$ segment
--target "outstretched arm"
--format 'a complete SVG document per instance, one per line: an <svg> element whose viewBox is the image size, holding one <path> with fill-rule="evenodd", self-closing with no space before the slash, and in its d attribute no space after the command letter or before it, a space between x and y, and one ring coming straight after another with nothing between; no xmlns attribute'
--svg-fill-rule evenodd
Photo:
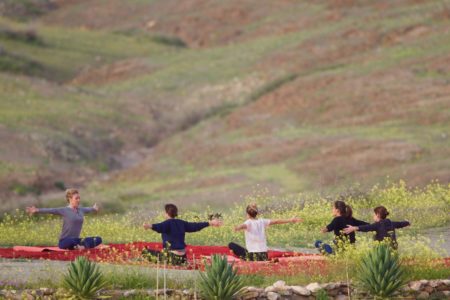
<svg viewBox="0 0 450 300"><path fill-rule="evenodd" d="M393 227L397 229L405 227L410 226L410 222L408 221L402 221L398 222L392 222Z"/></svg>
<svg viewBox="0 0 450 300"><path fill-rule="evenodd" d="M356 219L353 218L354 227L355 226L369 225L370 223L360 220Z"/></svg>
<svg viewBox="0 0 450 300"><path fill-rule="evenodd" d="M330 224L329 224L325 227L321 229L321 232L324 233L333 231L335 229L337 222L337 218L334 218L331 222Z"/></svg>
<svg viewBox="0 0 450 300"><path fill-rule="evenodd" d="M247 225L246 224L243 224L239 225L234 228L234 231L246 230L247 229Z"/></svg>
<svg viewBox="0 0 450 300"><path fill-rule="evenodd" d="M32 215L35 213L47 213L51 214L60 215L62 214L62 208L38 208L34 206L30 206L32 207L26 207L26 212Z"/></svg>
<svg viewBox="0 0 450 300"><path fill-rule="evenodd" d="M354 226L348 225L347 228L346 228L342 230L345 234L349 234L355 231L358 231L359 228L356 226Z"/></svg>
<svg viewBox="0 0 450 300"><path fill-rule="evenodd" d="M299 218L294 217L290 219L280 219L270 220L269 226L270 225L286 224L289 223L296 223L303 222L303 220Z"/></svg>
<svg viewBox="0 0 450 300"><path fill-rule="evenodd" d="M168 233L170 229L170 227L167 221L162 221L164 222L152 224L148 224L144 223L143 225L144 229L151 229L159 233Z"/></svg>
<svg viewBox="0 0 450 300"><path fill-rule="evenodd" d="M213 219L209 221L209 226L218 227L222 226L223 224L223 222L221 220L217 219Z"/></svg>
<svg viewBox="0 0 450 300"><path fill-rule="evenodd" d="M31 215L33 215L35 213L39 212L39 209L34 206L30 206L32 207L26 207L26 212Z"/></svg>
<svg viewBox="0 0 450 300"><path fill-rule="evenodd" d="M95 204L91 207L85 207L81 208L84 213L88 213L95 212L97 213L99 211L99 207L98 207L97 203L93 203Z"/></svg>
<svg viewBox="0 0 450 300"><path fill-rule="evenodd" d="M375 231L378 229L379 225L378 223L375 223L371 224L358 226L354 226L348 225L347 228L343 229L344 234L348 234L355 231L367 232L371 231Z"/></svg>

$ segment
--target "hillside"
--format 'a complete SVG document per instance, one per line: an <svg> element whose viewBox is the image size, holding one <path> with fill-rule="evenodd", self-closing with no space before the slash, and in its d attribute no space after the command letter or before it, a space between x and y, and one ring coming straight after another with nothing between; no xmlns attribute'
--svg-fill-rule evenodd
<svg viewBox="0 0 450 300"><path fill-rule="evenodd" d="M59 186L82 186L87 199L95 199L111 209L168 201L200 206L205 204L224 207L246 195L254 193L286 194L299 192L346 193L351 187L364 190L389 178L393 181L402 179L412 186L421 186L435 180L450 183L450 2L410 0L389 1L347 0L325 1L235 1L217 2L208 0L180 1L128 1L126 6L119 0L68 1L60 0L38 14L4 15L1 20L0 131L2 146L0 153L0 196L5 210L36 201L60 202Z"/></svg>

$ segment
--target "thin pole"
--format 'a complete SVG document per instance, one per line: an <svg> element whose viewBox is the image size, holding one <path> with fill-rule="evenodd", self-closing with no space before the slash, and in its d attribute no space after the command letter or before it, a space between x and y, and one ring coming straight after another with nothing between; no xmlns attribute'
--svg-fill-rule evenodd
<svg viewBox="0 0 450 300"><path fill-rule="evenodd" d="M167 297L166 292L166 272L167 274L166 263L167 262L165 259L164 264L164 300L166 300Z"/></svg>
<svg viewBox="0 0 450 300"><path fill-rule="evenodd" d="M157 271L156 286L156 300L158 300L159 290L159 258L157 258Z"/></svg>
<svg viewBox="0 0 450 300"><path fill-rule="evenodd" d="M194 282L194 300L197 300L197 293L196 288L197 282L197 278L195 275ZM193 256L194 268L194 272L196 269L196 264L195 253Z"/></svg>

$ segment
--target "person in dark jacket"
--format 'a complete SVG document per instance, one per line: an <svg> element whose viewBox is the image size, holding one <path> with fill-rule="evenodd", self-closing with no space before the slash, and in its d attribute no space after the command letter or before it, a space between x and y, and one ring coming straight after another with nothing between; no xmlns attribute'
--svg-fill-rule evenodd
<svg viewBox="0 0 450 300"><path fill-rule="evenodd" d="M177 265L186 263L186 254L185 233L196 232L201 230L209 226L221 226L222 222L218 219L214 219L208 222L188 222L177 218L178 214L178 208L173 204L165 204L166 220L160 223L152 224L145 224L143 225L145 229L151 229L161 234L163 245L163 252L147 249L143 253L152 256L156 256L159 260L167 256L170 263Z"/></svg>
<svg viewBox="0 0 450 300"><path fill-rule="evenodd" d="M346 234L350 234L356 231L367 232L371 231L375 231L374 240L382 242L386 239L390 242L392 247L396 249L398 245L396 239L395 229L403 228L404 227L410 226L410 222L406 221L394 222L386 217L390 214L384 206L379 206L374 209L374 219L375 223L370 224L366 225L348 225L344 231Z"/></svg>
<svg viewBox="0 0 450 300"><path fill-rule="evenodd" d="M368 223L354 218L352 208L343 201L335 201L333 205L332 213L334 217L330 224L329 224L321 230L323 233L330 232L334 232L335 238L334 243L338 248L344 243L349 242L352 244L356 242L355 234L353 231L349 234L344 233L343 230L349 225L357 226L370 224ZM329 254L333 253L333 249L330 245L322 243L322 241L316 241L315 246L323 252Z"/></svg>

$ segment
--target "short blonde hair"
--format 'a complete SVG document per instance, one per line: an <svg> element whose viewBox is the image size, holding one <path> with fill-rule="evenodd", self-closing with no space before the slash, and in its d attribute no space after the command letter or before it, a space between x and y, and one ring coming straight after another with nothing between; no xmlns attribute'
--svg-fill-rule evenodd
<svg viewBox="0 0 450 300"><path fill-rule="evenodd" d="M79 191L76 189L70 188L72 189L67 189L66 192L66 199L69 204L70 200L73 196L73 195L78 194L79 194Z"/></svg>

